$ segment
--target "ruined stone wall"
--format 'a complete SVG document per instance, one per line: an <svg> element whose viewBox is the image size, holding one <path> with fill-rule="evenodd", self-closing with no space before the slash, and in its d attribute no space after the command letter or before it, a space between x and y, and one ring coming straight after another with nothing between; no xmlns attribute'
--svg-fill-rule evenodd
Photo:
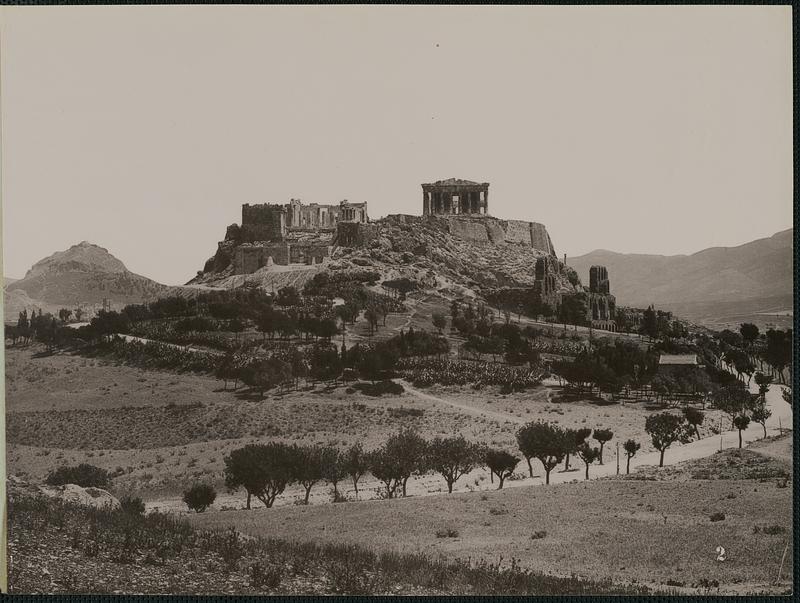
<svg viewBox="0 0 800 603"><path fill-rule="evenodd" d="M491 242L496 245L503 245L506 241L505 232L500 223L496 220L486 221L486 230Z"/></svg>
<svg viewBox="0 0 800 603"><path fill-rule="evenodd" d="M543 224L533 222L529 223L530 231L530 239L532 247L543 251L554 256L556 255L554 248L546 228Z"/></svg>
<svg viewBox="0 0 800 603"><path fill-rule="evenodd" d="M615 317L615 296L608 294L590 292L588 294L587 319L591 321L613 321Z"/></svg>
<svg viewBox="0 0 800 603"><path fill-rule="evenodd" d="M379 225L353 222L340 222L337 226L336 242L339 246L348 247L362 247L377 239L380 235L380 230Z"/></svg>
<svg viewBox="0 0 800 603"><path fill-rule="evenodd" d="M289 263L290 257L290 246L286 243L275 243L268 245L242 245L237 247L234 252L233 262L235 274L250 274L265 266L271 265L271 263L285 265Z"/></svg>
<svg viewBox="0 0 800 603"><path fill-rule="evenodd" d="M531 247L530 222L511 220L501 222L504 226L506 242L517 243L521 243Z"/></svg>
<svg viewBox="0 0 800 603"><path fill-rule="evenodd" d="M448 230L453 236L475 243L501 245L508 243L522 244L555 257L555 251L545 225L538 223L515 220L500 220L490 217L484 217L461 215L456 216L444 216L430 219L440 219L446 221ZM408 223L410 216L398 216L389 216L395 222Z"/></svg>
<svg viewBox="0 0 800 603"><path fill-rule="evenodd" d="M457 218L447 217L450 234L475 243L488 244L490 241L486 226L483 222Z"/></svg>
<svg viewBox="0 0 800 603"><path fill-rule="evenodd" d="M267 241L280 241L284 239L286 231L286 211L282 206L269 204L250 205L245 203L242 207L242 224L240 228L240 235L243 242Z"/></svg>
<svg viewBox="0 0 800 603"><path fill-rule="evenodd" d="M289 246L289 262L293 264L321 264L327 261L330 257L331 247L327 245L313 244L300 244L296 243Z"/></svg>

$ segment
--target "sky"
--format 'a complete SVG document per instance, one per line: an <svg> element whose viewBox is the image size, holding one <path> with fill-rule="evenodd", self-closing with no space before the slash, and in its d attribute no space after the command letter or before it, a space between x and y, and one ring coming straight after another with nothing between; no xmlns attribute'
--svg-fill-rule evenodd
<svg viewBox="0 0 800 603"><path fill-rule="evenodd" d="M496 217L545 223L559 255L576 256L599 248L632 253L680 254L715 246L737 245L792 227L792 91L791 8L787 6L650 7L199 6L2 7L0 14L0 106L4 274L18 278L38 259L86 239L107 248L131 270L167 284L186 283L215 251L229 224L240 221L242 203L368 201L370 216L422 213L422 183L454 177L490 183L489 212Z"/></svg>

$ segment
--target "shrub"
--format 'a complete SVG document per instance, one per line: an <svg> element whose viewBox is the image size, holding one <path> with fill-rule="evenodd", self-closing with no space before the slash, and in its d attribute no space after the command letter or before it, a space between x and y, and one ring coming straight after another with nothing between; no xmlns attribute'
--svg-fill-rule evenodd
<svg viewBox="0 0 800 603"><path fill-rule="evenodd" d="M713 522L723 521L725 518L725 514L721 512L716 512L710 515L710 521Z"/></svg>
<svg viewBox="0 0 800 603"><path fill-rule="evenodd" d="M183 500L187 505L189 509L201 513L205 511L214 501L216 497L216 492L212 486L207 484L196 484L184 492L183 496Z"/></svg>
<svg viewBox="0 0 800 603"><path fill-rule="evenodd" d="M390 380L384 380L374 384L370 383L357 383L353 385L355 389L366 395L377 397L385 394L398 395L402 394L405 391L403 386Z"/></svg>
<svg viewBox="0 0 800 603"><path fill-rule="evenodd" d="M374 570L376 561L373 553L360 550L352 546L341 546L341 557L334 557L325 567L326 574L329 580L330 588L334 593L346 595L368 595L375 594L378 589L378 575Z"/></svg>
<svg viewBox="0 0 800 603"><path fill-rule="evenodd" d="M546 537L547 536L547 532L543 530L539 530L541 531L536 531L531 535L531 539L542 539Z"/></svg>
<svg viewBox="0 0 800 603"><path fill-rule="evenodd" d="M457 538L459 535L459 531L452 528L444 528L436 531L436 538Z"/></svg>
<svg viewBox="0 0 800 603"><path fill-rule="evenodd" d="M126 514L135 515L143 515L145 511L145 506L143 501L138 497L125 496L120 501L120 510Z"/></svg>
<svg viewBox="0 0 800 603"><path fill-rule="evenodd" d="M223 561L225 569L230 572L236 569L239 561L244 554L243 546L240 537L239 532L231 526L222 537L218 545L218 552Z"/></svg>
<svg viewBox="0 0 800 603"><path fill-rule="evenodd" d="M424 415L424 409L411 408L401 407L389 407L387 411L389 415L394 418L413 417L420 417Z"/></svg>
<svg viewBox="0 0 800 603"><path fill-rule="evenodd" d="M787 533L787 529L785 527L778 525L773 525L771 526L754 526L753 531L754 534L762 533L768 535L781 535Z"/></svg>
<svg viewBox="0 0 800 603"><path fill-rule="evenodd" d="M266 587L270 589L275 589L280 586L283 576L284 570L282 566L277 564L272 564L265 566L257 560L250 568L250 585L255 588Z"/></svg>
<svg viewBox="0 0 800 603"><path fill-rule="evenodd" d="M109 480L108 472L101 468L85 463L75 466L62 466L51 472L46 479L46 483L50 485L56 485L75 484L82 487L93 487L104 488L108 486Z"/></svg>

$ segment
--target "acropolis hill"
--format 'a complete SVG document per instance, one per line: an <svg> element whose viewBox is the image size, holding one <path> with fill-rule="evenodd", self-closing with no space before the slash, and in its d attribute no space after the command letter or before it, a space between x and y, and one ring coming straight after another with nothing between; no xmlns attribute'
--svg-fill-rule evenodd
<svg viewBox="0 0 800 603"><path fill-rule="evenodd" d="M369 219L367 203L305 204L295 198L286 204L243 204L241 224L228 225L224 239L192 283L228 287L251 282L263 285L300 285L320 270L370 269L379 272L384 280L407 277L436 290L458 288L470 295L488 296L502 290L505 295L533 296L552 307L560 306L563 296L581 292L589 294L589 307L594 321L608 322L613 318L614 301L608 289L608 274L589 291L585 291L577 274L559 259L545 226L541 223L496 218L489 214L489 184L452 178L422 185L422 215L392 214L377 220Z"/></svg>

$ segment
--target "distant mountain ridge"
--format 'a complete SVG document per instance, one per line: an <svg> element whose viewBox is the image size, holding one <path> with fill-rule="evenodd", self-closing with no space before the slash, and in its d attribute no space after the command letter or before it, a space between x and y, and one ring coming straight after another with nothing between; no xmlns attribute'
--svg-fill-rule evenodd
<svg viewBox="0 0 800 603"><path fill-rule="evenodd" d="M618 304L639 307L645 307L651 304L667 308L715 302L749 302L749 307L757 306L756 300L762 299L773 310L777 304L792 308L793 284L793 228L735 247L713 247L688 255L669 256L642 254L625 254L604 250L597 250L581 256L568 258L567 262L585 279L590 267L596 264L606 266L609 272L612 293L616 295Z"/></svg>
<svg viewBox="0 0 800 603"><path fill-rule="evenodd" d="M8 283L4 288L5 320L13 319L21 310L38 308L50 313L60 307L94 309L106 300L114 307L153 300L176 291L177 287L170 287L129 271L122 262L102 247L84 241L63 251L57 252L35 263L22 279Z"/></svg>

